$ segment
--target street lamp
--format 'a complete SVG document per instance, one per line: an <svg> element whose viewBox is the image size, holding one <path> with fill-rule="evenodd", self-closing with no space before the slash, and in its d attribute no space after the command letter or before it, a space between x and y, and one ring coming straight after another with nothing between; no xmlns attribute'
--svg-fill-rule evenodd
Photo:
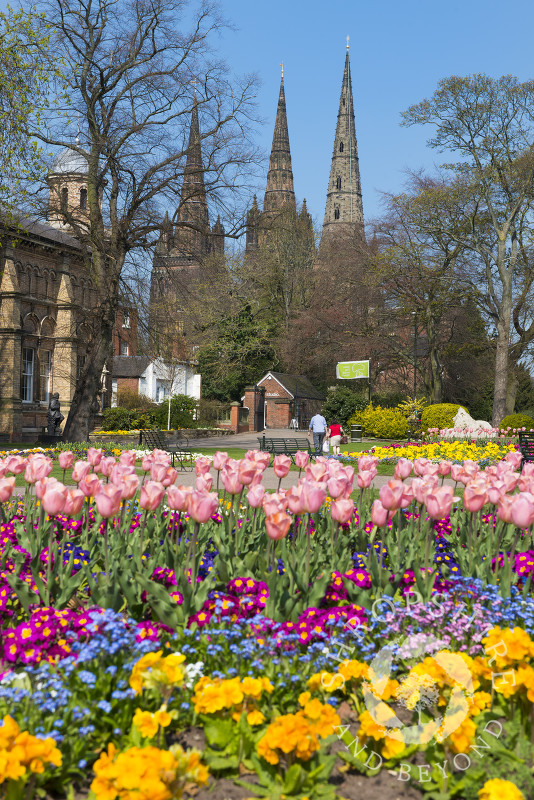
<svg viewBox="0 0 534 800"><path fill-rule="evenodd" d="M414 318L414 355L413 360L414 364L413 387L413 394L414 402L416 401L417 387L417 313L412 311Z"/></svg>

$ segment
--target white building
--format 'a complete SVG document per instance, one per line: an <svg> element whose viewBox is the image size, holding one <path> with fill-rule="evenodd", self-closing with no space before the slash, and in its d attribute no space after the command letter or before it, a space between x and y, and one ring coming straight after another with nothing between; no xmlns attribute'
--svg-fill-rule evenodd
<svg viewBox="0 0 534 800"><path fill-rule="evenodd" d="M117 394L122 389L129 389L147 397L155 403L160 403L170 395L182 394L193 398L198 401L201 395L201 375L197 373L197 362L185 361L174 361L168 364L159 358L152 359L144 356L115 356L113 360L112 373L112 388L111 407L117 407Z"/></svg>

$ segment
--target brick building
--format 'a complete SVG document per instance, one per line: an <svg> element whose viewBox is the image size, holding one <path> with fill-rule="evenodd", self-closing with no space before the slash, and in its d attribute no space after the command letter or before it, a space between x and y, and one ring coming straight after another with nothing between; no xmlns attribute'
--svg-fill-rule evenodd
<svg viewBox="0 0 534 800"><path fill-rule="evenodd" d="M311 417L321 409L326 396L313 386L307 377L270 371L252 387L246 387L243 406L249 409L249 430L288 428L293 425L298 429L307 429Z"/></svg>

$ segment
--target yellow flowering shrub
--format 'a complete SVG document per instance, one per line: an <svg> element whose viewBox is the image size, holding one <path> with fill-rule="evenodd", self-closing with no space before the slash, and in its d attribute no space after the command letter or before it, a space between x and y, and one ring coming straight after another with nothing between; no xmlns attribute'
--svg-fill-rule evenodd
<svg viewBox="0 0 534 800"><path fill-rule="evenodd" d="M523 793L510 781L496 778L486 781L483 787L479 790L478 795L479 800L525 800Z"/></svg>
<svg viewBox="0 0 534 800"><path fill-rule="evenodd" d="M281 759L291 754L302 761L308 761L320 748L319 739L327 737L334 732L334 728L340 725L340 719L333 707L327 704L323 705L318 699L309 700L309 693L304 693L299 697L304 706L298 713L279 716L271 723L257 745L257 753L269 763L274 765L279 763Z"/></svg>
<svg viewBox="0 0 534 800"><path fill-rule="evenodd" d="M3 717L3 724L0 728L0 784L6 781L18 781L25 778L28 773L43 773L46 765L61 766L62 760L61 754L52 738L41 739L32 735L26 731L21 731L18 724L10 715Z"/></svg>
<svg viewBox="0 0 534 800"><path fill-rule="evenodd" d="M184 751L180 745L173 745L167 750L151 747L142 748L134 747L119 753L113 744L109 744L107 752L103 752L94 765L95 777L90 787L98 800L167 800L183 798L184 785L192 783L201 786L207 786L209 774L207 767L201 763L199 751L194 750Z"/></svg>

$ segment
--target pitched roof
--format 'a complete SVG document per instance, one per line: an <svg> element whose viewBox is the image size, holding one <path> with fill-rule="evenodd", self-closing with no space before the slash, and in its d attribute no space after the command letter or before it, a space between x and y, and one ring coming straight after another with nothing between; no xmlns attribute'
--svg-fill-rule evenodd
<svg viewBox="0 0 534 800"><path fill-rule="evenodd" d="M276 380L295 398L325 400L325 395L315 388L307 377L298 375L294 375L270 371L262 380L270 375Z"/></svg>
<svg viewBox="0 0 534 800"><path fill-rule="evenodd" d="M113 356L111 371L113 378L138 378L144 373L151 361L150 357L144 356Z"/></svg>

